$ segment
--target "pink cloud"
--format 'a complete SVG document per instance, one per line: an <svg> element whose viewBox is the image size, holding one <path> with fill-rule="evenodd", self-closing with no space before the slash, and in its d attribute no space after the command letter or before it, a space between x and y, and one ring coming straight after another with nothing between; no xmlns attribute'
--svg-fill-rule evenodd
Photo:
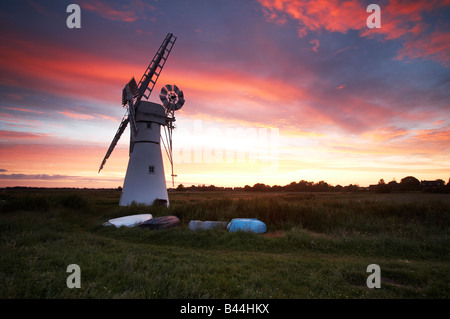
<svg viewBox="0 0 450 319"><path fill-rule="evenodd" d="M304 36L310 31L316 31L323 29L333 32L345 32L350 29L359 29L366 25L365 9L357 1L335 1L321 0L313 1L301 0L297 1L287 0L257 0L267 10L266 17L270 16L274 21L277 15L282 15L286 14L299 22L298 33L300 37Z"/></svg>
<svg viewBox="0 0 450 319"><path fill-rule="evenodd" d="M379 141L391 141L391 140L406 136L412 132L402 129L390 126L391 127L383 127L366 133L362 135L365 136L369 137L374 140Z"/></svg>
<svg viewBox="0 0 450 319"><path fill-rule="evenodd" d="M2 38L4 44L0 44L0 69L4 76L0 83L7 86L21 88L25 87L57 95L101 100L120 103L121 89L126 81L134 74L138 75L142 73L142 65L134 65L127 61L119 61L109 58L101 57L78 50L71 50L54 44L36 43L32 41L21 41L6 36ZM110 92L114 90L119 93L115 96ZM48 57L48 52L53 52L52 58Z"/></svg>
<svg viewBox="0 0 450 319"><path fill-rule="evenodd" d="M450 33L446 32L439 31L435 31L426 37L416 37L412 38L405 42L403 47L398 53L397 58L401 60L408 58L413 58L431 59L436 61L447 67L450 67Z"/></svg>
<svg viewBox="0 0 450 319"><path fill-rule="evenodd" d="M77 113L66 110L66 111L63 112L59 111L57 112L71 118L79 120L78 119L86 120L87 119L94 119L95 117L91 115L87 114Z"/></svg>
<svg viewBox="0 0 450 319"><path fill-rule="evenodd" d="M94 116L99 117L106 120L112 121L116 123L119 123L120 122L120 118L118 118L114 117L101 114L93 114Z"/></svg>
<svg viewBox="0 0 450 319"><path fill-rule="evenodd" d="M321 30L345 33L350 30L358 30L363 37L371 37L380 36L387 40L401 39L406 41L403 48L398 53L397 59L412 58L419 58L430 59L449 67L450 54L449 49L449 40L450 34L447 29L441 30L439 25L431 34L427 31L429 27L424 21L423 14L428 12L435 11L450 5L450 0L440 1L436 0L424 1L410 1L390 0L387 4L380 4L382 15L381 28L367 29L366 21L368 14L362 4L356 1L336 1L320 0L316 1L298 0L257 0L263 7L267 21L276 21L277 17L286 15L299 22L297 34L302 37L311 32L316 32Z"/></svg>
<svg viewBox="0 0 450 319"><path fill-rule="evenodd" d="M102 17L111 20L121 21L128 22L135 22L138 18L135 12L130 10L118 9L113 8L110 4L100 1L94 2L82 2L82 8L96 13Z"/></svg>
<svg viewBox="0 0 450 319"><path fill-rule="evenodd" d="M19 111L33 113L44 114L45 112L29 109L20 108L14 107L7 107L6 109Z"/></svg>
<svg viewBox="0 0 450 319"><path fill-rule="evenodd" d="M41 139L39 138L50 136L51 134L38 133L24 132L6 131L2 130L4 131L0 131L0 139L9 139L7 140L14 139Z"/></svg>
<svg viewBox="0 0 450 319"><path fill-rule="evenodd" d="M64 115L70 118L78 120L88 120L97 119L99 118L117 123L118 123L120 122L120 118L110 116L96 113L90 114L82 113L73 111L66 110L56 112Z"/></svg>
<svg viewBox="0 0 450 319"><path fill-rule="evenodd" d="M9 172L0 176L0 187L21 185L34 186L59 187L63 186L80 187L116 187L122 184L123 177L126 167L128 156L128 148L116 147L114 154L108 161L108 170L105 170L101 176L97 175L98 168L106 150L105 146L56 144L55 145L37 144L33 143L23 144L18 143L6 145L4 144L0 145L0 155L3 172ZM19 182L23 178L24 182Z"/></svg>
<svg viewBox="0 0 450 319"><path fill-rule="evenodd" d="M154 10L153 6L140 0L134 0L131 4L125 5L113 5L107 2L103 1L85 1L81 2L81 7L86 10L94 12L99 15L103 18L116 21L133 22L139 19L138 12L144 12L144 10Z"/></svg>

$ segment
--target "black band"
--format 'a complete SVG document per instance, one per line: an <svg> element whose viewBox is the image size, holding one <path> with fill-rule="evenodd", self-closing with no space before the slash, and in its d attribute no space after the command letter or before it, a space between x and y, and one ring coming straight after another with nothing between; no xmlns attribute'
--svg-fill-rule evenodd
<svg viewBox="0 0 450 319"><path fill-rule="evenodd" d="M160 143L159 142L149 141L136 141L134 142L135 144L140 143L150 143L159 145Z"/></svg>

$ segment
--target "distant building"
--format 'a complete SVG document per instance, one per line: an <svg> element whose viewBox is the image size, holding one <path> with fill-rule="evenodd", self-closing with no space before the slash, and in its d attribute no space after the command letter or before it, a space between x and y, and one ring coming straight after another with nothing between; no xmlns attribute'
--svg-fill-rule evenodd
<svg viewBox="0 0 450 319"><path fill-rule="evenodd" d="M429 191L433 192L434 191L438 191L444 189L445 183L444 181L439 179L440 180L431 181L427 181L425 180L421 181L421 186L423 191L425 192L429 192Z"/></svg>

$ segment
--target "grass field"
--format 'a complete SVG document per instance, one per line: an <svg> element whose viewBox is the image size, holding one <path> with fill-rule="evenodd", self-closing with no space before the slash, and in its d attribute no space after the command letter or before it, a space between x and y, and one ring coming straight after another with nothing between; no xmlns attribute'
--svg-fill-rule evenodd
<svg viewBox="0 0 450 319"><path fill-rule="evenodd" d="M288 193L206 192L170 192L170 208L140 206L118 207L120 192L115 190L59 190L8 189L0 191L0 298L362 298L450 298L450 194L400 193L380 194L368 193ZM182 225L173 229L155 231L146 229L105 227L101 224L111 218L138 213L150 213L154 216L175 215L181 219ZM261 235L249 233L229 233L225 230L191 231L188 227L190 219L228 221L238 217L255 217L267 223L268 233ZM381 289L369 289L366 285L367 274L366 269L369 264L378 264L381 269ZM81 270L81 288L70 289L66 286L67 268L71 264L78 264Z"/></svg>

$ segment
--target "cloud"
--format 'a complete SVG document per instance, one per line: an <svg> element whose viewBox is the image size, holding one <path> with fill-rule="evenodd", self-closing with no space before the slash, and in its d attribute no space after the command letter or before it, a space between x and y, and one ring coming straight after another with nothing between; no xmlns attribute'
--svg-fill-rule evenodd
<svg viewBox="0 0 450 319"><path fill-rule="evenodd" d="M0 139L5 139L9 140L14 139L41 139L39 138L51 136L51 134L38 133L24 132L10 131L0 130Z"/></svg>
<svg viewBox="0 0 450 319"><path fill-rule="evenodd" d="M107 150L108 145L88 145L88 143L73 145L60 140L60 144L43 144L30 141L30 144L0 144L0 157L4 164L0 176L0 187L23 185L57 187L65 186L92 187L118 186L122 183L128 159L128 147L119 143L114 151L101 175L97 174L102 159Z"/></svg>
<svg viewBox="0 0 450 319"><path fill-rule="evenodd" d="M264 7L263 11L267 21L276 21L277 17L286 15L298 23L298 37L305 37L308 33L322 31L346 33L351 30L359 31L360 36L373 38L379 36L383 39L388 40L400 39L405 42L397 57L401 60L405 57L431 59L448 67L450 58L449 47L449 37L448 26L438 23L434 30L430 31L430 27L426 22L424 16L432 12L437 14L450 5L450 0L442 1L437 0L429 1L409 1L391 0L385 4L381 4L381 28L369 29L366 24L368 14L365 7L359 1L336 1L320 0L316 1L298 0L257 0Z"/></svg>
<svg viewBox="0 0 450 319"><path fill-rule="evenodd" d="M62 175L56 174L58 175L38 174L0 174L0 179L4 179L23 180L65 180L77 179L80 177L78 176L74 176Z"/></svg>
<svg viewBox="0 0 450 319"><path fill-rule="evenodd" d="M57 112L71 118L79 120L78 119L86 120L93 119L94 119L94 116L87 114L77 113L66 110L67 111L61 112L63 111L59 111Z"/></svg>
<svg viewBox="0 0 450 319"><path fill-rule="evenodd" d="M0 172L7 172L9 170L4 169L0 169Z"/></svg>
<svg viewBox="0 0 450 319"><path fill-rule="evenodd" d="M78 176L55 174L54 175L48 174L23 174L20 173L16 174L0 174L0 180L15 181L49 181L47 182L55 181L61 183L71 183L69 184L85 187L92 183L96 183L96 186L100 186L103 182L104 183L112 182L121 184L124 178L120 177L99 177L94 175L90 176ZM62 184L58 184L59 186Z"/></svg>
<svg viewBox="0 0 450 319"><path fill-rule="evenodd" d="M4 95L10 99L13 100L23 100L23 96L19 94L11 93L5 93Z"/></svg>
<svg viewBox="0 0 450 319"><path fill-rule="evenodd" d="M99 1L94 2L82 2L81 7L86 10L94 12L99 15L103 18L116 21L130 22L134 22L138 19L137 15L134 11L130 10L124 10L123 8L119 9L114 8L109 4L105 2Z"/></svg>
<svg viewBox="0 0 450 319"><path fill-rule="evenodd" d="M148 10L153 11L155 8L151 5L140 0L136 0L127 5L108 2L102 1L81 1L81 8L95 13L104 18L109 20L127 22L129 23L134 22L139 19L139 13L144 12Z"/></svg>
<svg viewBox="0 0 450 319"><path fill-rule="evenodd" d="M426 37L415 37L410 39L405 42L403 47L398 53L397 58L401 60L408 58L413 59L417 58L424 59L431 59L447 67L450 67L450 33L446 32L439 31L435 31Z"/></svg>
<svg viewBox="0 0 450 319"><path fill-rule="evenodd" d="M93 116L101 118L105 120L111 121L115 123L119 123L120 122L120 118L115 117L106 115L98 114L93 114Z"/></svg>
<svg viewBox="0 0 450 319"><path fill-rule="evenodd" d="M58 95L64 97L83 98L101 100L120 103L121 89L133 74L141 75L142 71L142 65L134 64L128 60L122 61L95 55L82 50L70 49L58 44L40 43L32 41L21 41L5 36L0 36L3 41L0 45L0 70L3 74L0 85L21 89L24 87L49 94ZM118 92L116 96L110 93L113 89ZM26 111L23 107L20 111Z"/></svg>
<svg viewBox="0 0 450 319"><path fill-rule="evenodd" d="M397 128L392 126L390 127L383 127L363 134L363 136L368 137L373 140L376 141L391 141L402 137L411 136L412 132L399 128Z"/></svg>
<svg viewBox="0 0 450 319"><path fill-rule="evenodd" d="M412 138L416 142L420 142L423 146L428 145L428 147L432 146L438 147L442 149L442 151L449 150L450 148L450 130L440 129L431 129L427 130L417 130Z"/></svg>
<svg viewBox="0 0 450 319"><path fill-rule="evenodd" d="M45 112L29 109L20 108L16 107L6 107L6 109L19 111L23 112L36 113L40 114L44 114Z"/></svg>
<svg viewBox="0 0 450 319"><path fill-rule="evenodd" d="M298 22L298 31L299 37L304 37L309 31L318 31L322 29L332 32L340 32L344 33L351 29L360 29L366 26L365 8L357 1L335 1L321 0L313 1L301 0L297 1L287 0L257 0L267 11L266 17L271 16L273 21L278 14L285 14Z"/></svg>

